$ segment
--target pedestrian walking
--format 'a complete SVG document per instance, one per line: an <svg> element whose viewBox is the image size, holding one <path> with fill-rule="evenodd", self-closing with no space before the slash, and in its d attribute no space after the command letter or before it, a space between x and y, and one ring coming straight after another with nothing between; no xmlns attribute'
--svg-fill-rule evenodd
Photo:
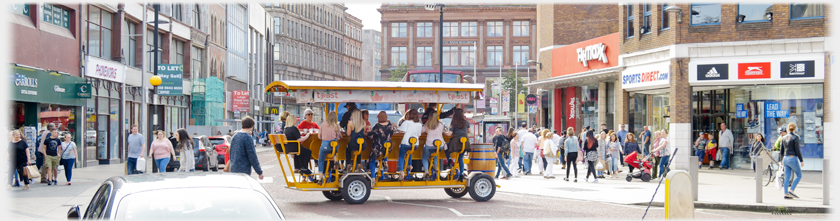
<svg viewBox="0 0 840 221"><path fill-rule="evenodd" d="M622 148L622 150L624 149L624 145L627 133L629 132L625 130L625 124L620 124L619 128L620 128L618 132L616 134L618 138L620 144ZM626 163L622 160L624 157L624 152L622 151L620 155L620 159L619 160L622 166L626 165L624 164Z"/></svg>
<svg viewBox="0 0 840 221"><path fill-rule="evenodd" d="M369 166L371 173L371 177L375 180L379 180L376 175L377 163L387 163L387 156L388 152L386 152L385 143L391 143L391 137L394 133L393 124L387 119L387 115L384 111L377 113L377 119L378 121L373 127L368 135L368 139L370 139L372 143L372 148L369 157ZM380 173L381 180L385 180L385 173L386 167L384 164ZM381 161L378 160L382 157Z"/></svg>
<svg viewBox="0 0 840 221"><path fill-rule="evenodd" d="M544 175L543 173L544 178L549 179L555 179L553 172L554 161L556 160L556 154L558 149L556 144L553 138L556 134L545 128L543 131L544 140L541 146L546 164L547 165Z"/></svg>
<svg viewBox="0 0 840 221"><path fill-rule="evenodd" d="M399 179L408 179L412 176L406 172L411 170L410 165L412 159L410 153L406 157L406 153L410 151L414 148L409 141L412 137L419 140L412 145L418 145L423 125L420 122L420 116L416 109L409 109L404 116L405 121L399 125L398 131L404 133L400 146L398 158L397 169L399 172Z"/></svg>
<svg viewBox="0 0 840 221"><path fill-rule="evenodd" d="M648 126L644 126L643 129L645 130L641 133L639 138L643 141L643 148L642 150L645 155L649 155L650 153L650 146L652 141L651 136L652 136L651 132L648 128Z"/></svg>
<svg viewBox="0 0 840 221"><path fill-rule="evenodd" d="M784 194L784 199L800 198L794 192L802 177L801 168L804 164L803 158L801 153L799 141L800 137L794 133L797 127L795 124L791 123L787 127L787 134L783 139L781 145L781 153L783 153L780 158L780 163L784 168L785 175L783 185L785 196ZM795 173L795 178L791 181L791 175Z"/></svg>
<svg viewBox="0 0 840 221"><path fill-rule="evenodd" d="M153 159L158 168L158 172L162 173L166 172L166 167L171 159L171 157L175 157L175 152L173 148L172 144L165 136L165 132L161 130L155 131L156 138L151 144L149 153L149 157Z"/></svg>
<svg viewBox="0 0 840 221"><path fill-rule="evenodd" d="M751 144L750 157L751 158L753 171L754 171L761 165L756 165L755 163L756 157L760 157L759 154L760 153L762 149L766 149L765 144L764 144L766 141L762 133L755 133L753 141Z"/></svg>
<svg viewBox="0 0 840 221"><path fill-rule="evenodd" d="M446 155L449 159L452 152L460 152L457 157L458 165L458 170L454 173L458 174L453 178L458 179L464 174L465 167L464 162L464 154L472 147L468 138L465 143L461 143L461 138L466 138L471 131L470 123L467 121L463 108L459 108L454 111L449 131L453 132L448 145L449 149ZM380 112L381 117L386 117L385 112ZM511 129L510 132L514 132Z"/></svg>
<svg viewBox="0 0 840 221"><path fill-rule="evenodd" d="M287 141L298 141L284 144L285 150L281 150L284 154L297 153L293 157L294 163L293 173L301 173L301 170L306 169L311 159L311 150L300 146L305 140L309 138L310 133L301 133L297 126L297 117L288 113L285 122L284 134ZM240 144L243 152L239 153L242 160L247 160L250 162L239 164L242 165L241 170L249 169L251 167L259 167L258 162L250 158L250 148L256 148L249 145ZM243 119L243 129L239 130L234 136L239 136L243 139L248 138L247 134L253 130L253 118L247 117ZM245 125L244 120L249 119L252 123L248 125ZM233 145L233 140L230 144ZM253 155L256 159L256 154ZM262 173L260 170L258 174Z"/></svg>
<svg viewBox="0 0 840 221"><path fill-rule="evenodd" d="M523 171L525 175L530 175L531 173L532 164L538 139L534 134L526 131L523 134L522 129L519 134L520 138L520 147L523 148L524 156L523 162L524 166L524 171ZM523 123L523 130L525 128Z"/></svg>
<svg viewBox="0 0 840 221"><path fill-rule="evenodd" d="M590 173L594 179L592 182L598 183L598 178L596 172L596 168L595 166L598 161L598 152L597 152L599 144L597 140L592 132L588 132L586 135L586 145L584 148L585 155L585 159L587 166L586 181L590 183L589 177Z"/></svg>
<svg viewBox="0 0 840 221"><path fill-rule="evenodd" d="M48 185L57 185L57 166L59 166L60 160L61 146L61 142L57 128L53 127L50 132L43 141L44 143L42 148L42 152L45 157L44 167L46 167L45 172L46 179Z"/></svg>
<svg viewBox="0 0 840 221"><path fill-rule="evenodd" d="M131 125L131 133L128 137L127 142L128 140L127 163L126 162L127 168L128 175L137 174L136 165L138 158L144 156L145 137L139 133L139 129L137 125Z"/></svg>
<svg viewBox="0 0 840 221"><path fill-rule="evenodd" d="M181 154L180 163L180 167L177 171L186 172L195 172L195 163L194 150L195 144L189 136L185 128L181 128L176 131L174 138L176 139L178 152L182 153Z"/></svg>
<svg viewBox="0 0 840 221"><path fill-rule="evenodd" d="M539 173L540 175L544 175L543 160L541 160L545 157L543 155L542 150L540 147L544 140L543 131L536 131L537 140L538 140L535 146L534 155L534 162L538 167Z"/></svg>
<svg viewBox="0 0 840 221"><path fill-rule="evenodd" d="M48 177L46 176L47 172L45 165L46 156L43 151L44 146L44 142L50 135L50 131L56 128L55 123L49 123L47 126L47 130L42 130L36 142L38 147L33 148L37 150L35 152L36 160L36 165L40 171L41 174L40 179L40 183L47 183Z"/></svg>
<svg viewBox="0 0 840 221"><path fill-rule="evenodd" d="M230 172L235 173L242 173L251 175L252 168L257 173L260 180L264 179L263 171L260 165L253 142L250 141L250 137L248 134L254 129L255 121L250 117L247 116L241 119L242 128L232 137L229 150L230 160ZM298 131L294 126L296 122L292 121L287 128L294 128L294 131ZM286 120L292 119L296 119L293 115ZM307 154L307 157L311 157L311 152ZM292 145L296 143L288 143ZM304 163L308 163L307 159Z"/></svg>
<svg viewBox="0 0 840 221"><path fill-rule="evenodd" d="M659 156L659 161L658 165L659 169L659 178L663 180L668 171L669 173L669 161L671 153L669 142L667 138L668 134L667 130L664 129L659 132L660 136L659 142L656 149L653 150L653 152L657 152ZM653 167L656 168L656 166Z"/></svg>
<svg viewBox="0 0 840 221"><path fill-rule="evenodd" d="M574 167L574 182L577 182L577 176L578 172L577 167L577 156L580 148L578 139L575 135L573 127L569 127L566 132L567 137L565 141L565 145L566 167L566 178L563 179L568 182L569 181L570 171L571 168Z"/></svg>
<svg viewBox="0 0 840 221"><path fill-rule="evenodd" d="M615 132L611 132L608 136L607 151L607 160L609 163L609 170L608 174L613 178L618 178L619 165L618 161L621 161L621 153L623 153L620 143L617 136Z"/></svg>
<svg viewBox="0 0 840 221"><path fill-rule="evenodd" d="M602 169L597 170L597 178L605 178L603 173L608 170L608 162L606 162L606 158L607 152L606 150L607 146L607 142L608 138L607 135L609 131L605 131L603 129L597 137L596 137L598 144L597 152L598 156L598 161L596 162L600 164L603 166ZM601 127L606 130L606 125L602 123Z"/></svg>
<svg viewBox="0 0 840 221"><path fill-rule="evenodd" d="M519 177L518 173L522 168L521 164L516 162L519 162L523 153L520 145L519 144L519 134L514 132L512 127L509 131L509 135L514 136L510 140L509 144L510 148L510 153L511 159L509 163L510 167L509 171L511 171L513 179Z"/></svg>
<svg viewBox="0 0 840 221"><path fill-rule="evenodd" d="M14 182L13 173L14 175L15 171L19 178L24 184L23 190L28 190L30 181L28 177L24 175L24 167L30 165L31 165L30 158L31 158L30 149L28 145L21 134L19 130L13 130L12 133L12 137L9 148L10 152L10 156L14 156L10 161L12 171L10 171L9 176L10 185L7 189L11 189L11 183Z"/></svg>
<svg viewBox="0 0 840 221"><path fill-rule="evenodd" d="M557 153L555 153L556 157L555 157L558 162L562 167L561 169L565 169L565 155L564 150L565 132L562 132L562 130L559 134L558 131L554 130L553 133L552 139L558 149Z"/></svg>
<svg viewBox="0 0 840 221"><path fill-rule="evenodd" d="M71 133L65 133L63 137L64 140L61 144L62 153L61 156L60 164L64 165L65 171L65 177L67 182L66 185L71 185L72 172L76 159L77 153L77 149L76 145L73 141Z"/></svg>
<svg viewBox="0 0 840 221"><path fill-rule="evenodd" d="M635 136L633 133L628 133L626 138L626 142L624 144L624 151L625 155L628 155L634 152L638 153L637 154L637 159L641 154L642 156L641 151L636 141ZM633 172L634 168L632 165L628 164L627 165L629 168L629 173ZM623 157L621 161L624 161Z"/></svg>
<svg viewBox="0 0 840 221"><path fill-rule="evenodd" d="M734 150L734 137L731 130L728 130L725 123L721 122L719 125L721 130L719 136L718 143L720 150L722 154L721 159L721 170L726 169L731 169L730 164L731 160L729 159Z"/></svg>
<svg viewBox="0 0 840 221"><path fill-rule="evenodd" d="M658 166L660 163L660 152L658 151L651 151L651 153L653 160L652 176L652 179L656 179L658 176ZM657 149L659 145L661 140L660 131L654 131L653 134L654 138L652 144L651 142L651 146L652 150Z"/></svg>
<svg viewBox="0 0 840 221"><path fill-rule="evenodd" d="M694 144L695 148L695 155L698 156L699 161L698 164L698 169L700 169L705 158L706 154L706 145L707 145L709 141L706 137L706 133L704 132L700 132L698 138L695 142Z"/></svg>
<svg viewBox="0 0 840 221"><path fill-rule="evenodd" d="M773 147L774 147L773 151L780 150L780 146L783 139L782 138L787 135L787 124L779 128L779 136L776 141Z"/></svg>
<svg viewBox="0 0 840 221"><path fill-rule="evenodd" d="M504 151L509 141L507 140L500 127L497 127L495 131L495 136L493 137L493 141L495 152L495 156L497 160L497 165L500 170L504 170L507 174L500 179L507 180L513 175L507 167L504 156ZM495 178L498 178L499 173L496 173Z"/></svg>

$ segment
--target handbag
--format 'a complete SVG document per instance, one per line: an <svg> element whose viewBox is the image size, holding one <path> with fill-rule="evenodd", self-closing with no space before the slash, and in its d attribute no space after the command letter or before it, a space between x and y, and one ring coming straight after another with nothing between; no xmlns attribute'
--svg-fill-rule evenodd
<svg viewBox="0 0 840 221"><path fill-rule="evenodd" d="M604 168L604 166L600 160L595 167L596 170L603 170Z"/></svg>
<svg viewBox="0 0 840 221"><path fill-rule="evenodd" d="M135 170L137 171L144 172L146 168L146 159L144 157L141 157L137 158Z"/></svg>
<svg viewBox="0 0 840 221"><path fill-rule="evenodd" d="M24 175L28 177L30 179L38 178L40 177L40 173L38 170L37 166L33 165L29 165L25 167L24 168Z"/></svg>
<svg viewBox="0 0 840 221"><path fill-rule="evenodd" d="M784 174L784 165L780 164L778 169L775 175L776 176L774 184L775 184L775 188L780 191L783 190L784 184L785 186L783 176L780 176L780 174Z"/></svg>
<svg viewBox="0 0 840 221"><path fill-rule="evenodd" d="M715 154L716 156L716 161L721 161L722 159L722 155L721 150L720 148L716 148L717 153Z"/></svg>

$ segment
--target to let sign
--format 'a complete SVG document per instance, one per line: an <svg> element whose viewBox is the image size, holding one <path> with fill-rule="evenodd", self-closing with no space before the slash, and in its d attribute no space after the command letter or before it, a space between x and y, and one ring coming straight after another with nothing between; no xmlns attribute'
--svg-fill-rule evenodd
<svg viewBox="0 0 840 221"><path fill-rule="evenodd" d="M158 76L161 78L162 82L158 87L158 95L171 96L183 96L183 83L182 79L183 75L183 64L159 64L157 68L158 68Z"/></svg>
<svg viewBox="0 0 840 221"><path fill-rule="evenodd" d="M240 90L236 91L232 91L232 107L233 111L248 112L250 107L250 91L244 90Z"/></svg>

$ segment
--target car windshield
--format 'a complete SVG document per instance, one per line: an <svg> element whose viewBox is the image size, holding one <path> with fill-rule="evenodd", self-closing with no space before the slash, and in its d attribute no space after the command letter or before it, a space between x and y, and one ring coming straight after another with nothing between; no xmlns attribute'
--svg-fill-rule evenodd
<svg viewBox="0 0 840 221"><path fill-rule="evenodd" d="M214 146L222 144L224 144L224 139L218 138L210 138L210 143Z"/></svg>
<svg viewBox="0 0 840 221"><path fill-rule="evenodd" d="M170 220L180 219L201 220L253 220L280 219L279 212L270 202L265 195L253 190L230 188L179 188L177 189L162 189L130 194L122 199L118 204L116 219L121 220L157 220L161 219Z"/></svg>

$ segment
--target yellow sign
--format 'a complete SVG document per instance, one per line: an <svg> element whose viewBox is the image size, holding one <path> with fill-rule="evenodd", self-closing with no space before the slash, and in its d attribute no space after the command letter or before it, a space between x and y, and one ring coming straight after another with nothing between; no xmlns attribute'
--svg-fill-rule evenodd
<svg viewBox="0 0 840 221"><path fill-rule="evenodd" d="M518 94L517 97L517 113L524 113L525 111L526 104L525 103L525 94Z"/></svg>

